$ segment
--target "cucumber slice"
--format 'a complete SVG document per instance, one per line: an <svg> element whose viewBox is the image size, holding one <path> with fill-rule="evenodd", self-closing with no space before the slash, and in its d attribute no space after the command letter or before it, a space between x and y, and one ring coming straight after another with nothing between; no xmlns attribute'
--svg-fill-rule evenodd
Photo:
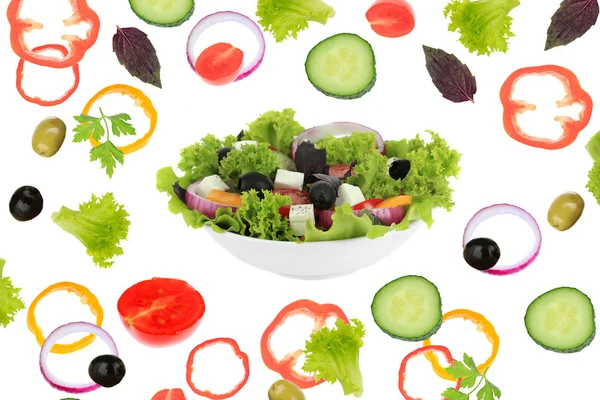
<svg viewBox="0 0 600 400"><path fill-rule="evenodd" d="M194 0L129 0L130 6L133 12L142 20L149 24L161 27L173 27L178 26L189 20L194 11L195 5Z"/></svg>
<svg viewBox="0 0 600 400"><path fill-rule="evenodd" d="M411 275L399 278L383 286L375 295L371 307L372 314L375 322L383 332L397 339L413 342L425 340L435 334L440 328L442 324L442 317L441 296L436 286L425 278Z"/></svg>
<svg viewBox="0 0 600 400"><path fill-rule="evenodd" d="M541 295L532 302L527 309L525 316L525 323L528 334L536 343L545 349L560 353L573 353L578 352L590 345L595 336L595 313L593 305L589 297L577 289L566 287L560 287L547 292Z"/></svg>
<svg viewBox="0 0 600 400"><path fill-rule="evenodd" d="M311 84L318 90L328 96L341 99L354 99L362 97L372 89L376 81L375 55L370 44L358 35L347 33L335 35L320 42L309 52L305 65L306 73Z"/></svg>

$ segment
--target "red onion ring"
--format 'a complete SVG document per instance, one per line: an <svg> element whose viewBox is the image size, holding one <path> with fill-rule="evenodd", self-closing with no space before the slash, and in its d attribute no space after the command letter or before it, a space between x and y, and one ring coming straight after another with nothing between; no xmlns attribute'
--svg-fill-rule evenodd
<svg viewBox="0 0 600 400"><path fill-rule="evenodd" d="M188 38L187 45L187 56L188 62L196 74L195 62L197 57L194 57L194 48L198 39L205 30L218 24L226 22L236 22L248 28L254 35L258 43L258 49L256 54L252 60L244 66L239 75L233 82L239 81L251 75L262 63L266 49L266 45L263 33L260 27L255 22L245 15L231 11L222 11L208 15L200 20L193 28Z"/></svg>
<svg viewBox="0 0 600 400"><path fill-rule="evenodd" d="M200 180L188 186L185 195L185 200L186 204L189 208L197 211L209 218L214 219L216 216L216 211L220 208L231 208L234 213L237 209L237 207L228 205L225 205L208 200L201 197L196 194L196 189L199 184L202 181Z"/></svg>
<svg viewBox="0 0 600 400"><path fill-rule="evenodd" d="M54 388L63 392L79 394L86 393L99 389L101 387L94 382L84 383L71 383L65 382L55 376L50 370L47 364L47 360L50 353L50 349L59 341L63 338L74 333L90 333L98 337L106 343L112 355L118 356L118 351L115 342L109 334L97 325L85 322L75 322L60 326L51 333L48 336L41 348L39 362L41 372L45 380Z"/></svg>
<svg viewBox="0 0 600 400"><path fill-rule="evenodd" d="M518 217L528 224L534 233L534 243L529 252L518 262L512 265L497 265L490 269L482 272L497 276L514 274L528 267L538 256L541 248L542 240L541 231L536 221L533 216L523 209L514 205L508 204L496 204L484 208L475 214L468 223L464 231L462 247L464 248L473 237L474 232L481 223L492 217L500 215L513 215Z"/></svg>
<svg viewBox="0 0 600 400"><path fill-rule="evenodd" d="M381 154L384 154L385 150L385 143L381 135L376 131L366 126L350 122L335 122L310 128L299 134L292 143L292 160L295 156L296 150L301 143L306 140L310 140L313 144L329 135L336 137L340 137L350 135L355 132L373 132L376 136L376 144L378 149Z"/></svg>
<svg viewBox="0 0 600 400"><path fill-rule="evenodd" d="M405 210L403 206L396 207L384 208L380 209L374 208L369 210L373 215L380 219L389 226L393 224L399 224L403 219L405 215ZM324 210L319 212L319 225L327 230L330 229L333 224L332 216L334 215L335 211L328 210ZM354 214L359 218L362 210L353 210Z"/></svg>

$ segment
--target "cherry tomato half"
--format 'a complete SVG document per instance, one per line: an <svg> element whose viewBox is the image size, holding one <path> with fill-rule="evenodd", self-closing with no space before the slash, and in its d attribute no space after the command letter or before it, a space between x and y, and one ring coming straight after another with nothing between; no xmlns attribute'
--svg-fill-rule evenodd
<svg viewBox="0 0 600 400"><path fill-rule="evenodd" d="M213 45L205 49L200 55L196 61L195 67L197 72L206 83L217 86L225 85L234 81L239 75L242 69L244 55L243 51L227 43L220 42Z"/></svg>

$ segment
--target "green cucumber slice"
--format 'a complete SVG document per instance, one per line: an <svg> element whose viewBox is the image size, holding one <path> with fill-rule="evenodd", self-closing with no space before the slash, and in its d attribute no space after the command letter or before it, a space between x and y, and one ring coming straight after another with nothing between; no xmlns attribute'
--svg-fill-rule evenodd
<svg viewBox="0 0 600 400"><path fill-rule="evenodd" d="M440 328L442 324L442 315L441 296L436 286L428 280L420 276L411 275L396 279L383 286L375 295L371 307L372 314L375 322L383 332L394 338L411 342L422 341L434 335Z"/></svg>
<svg viewBox="0 0 600 400"><path fill-rule="evenodd" d="M310 51L306 59L305 68L308 79L316 89L328 96L341 99L354 99L362 97L372 89L376 81L375 55L371 46L368 42L356 34L343 33L335 35L320 42Z"/></svg>
<svg viewBox="0 0 600 400"><path fill-rule="evenodd" d="M589 297L577 289L568 287L559 287L543 294L536 298L528 307L524 318L527 331L531 338L544 349L560 353L573 353L578 352L590 345L594 338L596 330L595 323L595 313L593 305Z"/></svg>
<svg viewBox="0 0 600 400"><path fill-rule="evenodd" d="M189 20L194 11L195 5L194 0L129 0L132 11L142 20L149 24L162 27L173 27L178 26Z"/></svg>

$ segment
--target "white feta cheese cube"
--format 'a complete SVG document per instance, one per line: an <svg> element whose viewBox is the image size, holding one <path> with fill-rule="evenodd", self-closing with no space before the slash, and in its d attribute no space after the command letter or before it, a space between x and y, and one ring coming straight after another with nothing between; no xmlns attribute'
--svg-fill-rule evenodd
<svg viewBox="0 0 600 400"><path fill-rule="evenodd" d="M289 216L290 224L296 236L304 236L305 234L307 221L311 221L314 225L315 221L314 212L314 208L312 204L305 205L291 205L290 210Z"/></svg>
<svg viewBox="0 0 600 400"><path fill-rule="evenodd" d="M235 142L233 144L233 148L236 150L241 150L242 147L246 145L256 145L257 143L256 141L250 140L243 140L245 141L241 141Z"/></svg>
<svg viewBox="0 0 600 400"><path fill-rule="evenodd" d="M276 175L274 183L274 187L277 189L293 189L302 190L304 182L304 174L302 173L290 171L282 169L278 169Z"/></svg>
<svg viewBox="0 0 600 400"><path fill-rule="evenodd" d="M350 204L351 207L366 200L359 187L349 184L343 183L339 188L337 197L335 205L340 206L346 203Z"/></svg>
<svg viewBox="0 0 600 400"><path fill-rule="evenodd" d="M196 194L201 197L205 198L209 194L211 190L215 189L223 191L227 191L230 189L226 183L217 175L213 175L205 178L200 182L196 188Z"/></svg>

